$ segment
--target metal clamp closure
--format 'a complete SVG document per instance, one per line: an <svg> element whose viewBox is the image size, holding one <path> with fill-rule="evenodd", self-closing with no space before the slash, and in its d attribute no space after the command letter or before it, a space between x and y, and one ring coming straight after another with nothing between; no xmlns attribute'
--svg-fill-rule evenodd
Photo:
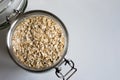
<svg viewBox="0 0 120 80"><path fill-rule="evenodd" d="M72 60L64 59L60 64L59 66L54 69L56 70L55 73L56 74L58 78L60 78L64 80L68 80L77 70L78 69L74 67L74 62ZM62 70L61 65L68 66L71 68L64 74L63 75Z"/></svg>
<svg viewBox="0 0 120 80"><path fill-rule="evenodd" d="M14 9L12 14L8 16L6 16L6 19L7 23L12 23L10 22L14 21L14 19L15 19L22 13L18 10L16 10Z"/></svg>

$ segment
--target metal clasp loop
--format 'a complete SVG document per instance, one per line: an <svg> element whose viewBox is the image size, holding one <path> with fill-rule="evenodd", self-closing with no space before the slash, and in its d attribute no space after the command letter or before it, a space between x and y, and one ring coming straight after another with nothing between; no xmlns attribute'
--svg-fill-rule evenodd
<svg viewBox="0 0 120 80"><path fill-rule="evenodd" d="M58 78L60 78L64 80L68 80L74 73L75 75L75 73L77 70L78 69L74 67L74 62L72 60L64 59L60 64L59 66L54 69L56 70L55 73L56 74ZM70 67L70 70L67 70L69 71L64 74L60 71L62 71L61 65L68 66Z"/></svg>

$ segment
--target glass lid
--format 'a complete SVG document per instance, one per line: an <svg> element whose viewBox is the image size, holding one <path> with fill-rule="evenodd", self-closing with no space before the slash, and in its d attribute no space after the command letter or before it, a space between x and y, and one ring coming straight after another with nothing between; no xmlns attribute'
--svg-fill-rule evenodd
<svg viewBox="0 0 120 80"><path fill-rule="evenodd" d="M0 0L0 13L4 11L12 2L12 0Z"/></svg>
<svg viewBox="0 0 120 80"><path fill-rule="evenodd" d="M8 23L6 17L11 16L13 14L14 10L19 10L20 12L24 12L25 9L27 5L27 0L0 0L0 30L5 28L8 27L9 24ZM14 17L14 16L13 15L13 17Z"/></svg>

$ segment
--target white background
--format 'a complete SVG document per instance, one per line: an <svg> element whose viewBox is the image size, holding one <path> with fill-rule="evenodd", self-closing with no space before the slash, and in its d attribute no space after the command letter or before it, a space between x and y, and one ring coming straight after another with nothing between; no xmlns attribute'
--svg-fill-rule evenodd
<svg viewBox="0 0 120 80"><path fill-rule="evenodd" d="M120 80L120 0L29 0L28 3L29 3L26 11L39 9L37 10L46 10L51 12L58 16L64 23L66 26L68 30L70 39L69 49L67 54L66 57L72 59L75 63L75 65L78 69L77 73L69 80ZM53 69L47 72L43 73L31 73L24 70L18 67L12 60L9 56L6 47L6 35L8 30L6 29L1 31L0 32L0 80L60 80L55 76L54 72L55 70Z"/></svg>

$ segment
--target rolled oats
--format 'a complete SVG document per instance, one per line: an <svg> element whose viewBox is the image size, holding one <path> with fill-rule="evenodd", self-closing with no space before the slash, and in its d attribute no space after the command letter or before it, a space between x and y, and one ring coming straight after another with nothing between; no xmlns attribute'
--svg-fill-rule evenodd
<svg viewBox="0 0 120 80"><path fill-rule="evenodd" d="M41 16L35 15L37 16L33 16L26 18L17 24L17 25L12 37L12 44L15 57L25 66L30 68L37 69L42 69L51 67L53 65L62 57L64 49L65 43L65 38L63 30L61 26L53 19L47 16Z"/></svg>

